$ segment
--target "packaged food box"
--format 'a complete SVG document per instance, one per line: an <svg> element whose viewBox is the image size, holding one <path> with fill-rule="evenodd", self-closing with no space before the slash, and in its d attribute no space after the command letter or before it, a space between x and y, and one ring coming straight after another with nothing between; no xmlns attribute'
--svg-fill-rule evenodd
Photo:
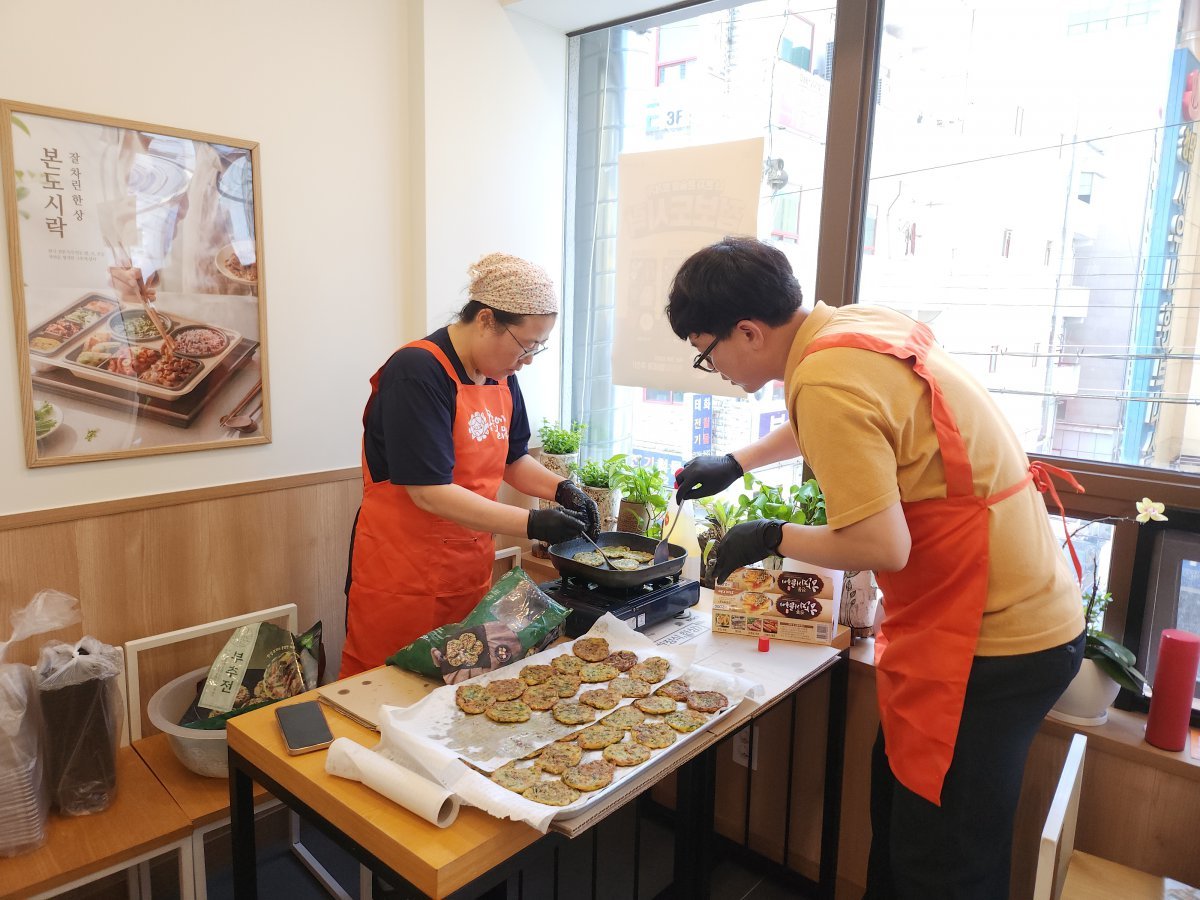
<svg viewBox="0 0 1200 900"><path fill-rule="evenodd" d="M787 560L783 570L774 571L756 567L738 568L714 589L712 631L822 644L832 644L838 631L838 607L841 596L843 573L795 561Z"/></svg>

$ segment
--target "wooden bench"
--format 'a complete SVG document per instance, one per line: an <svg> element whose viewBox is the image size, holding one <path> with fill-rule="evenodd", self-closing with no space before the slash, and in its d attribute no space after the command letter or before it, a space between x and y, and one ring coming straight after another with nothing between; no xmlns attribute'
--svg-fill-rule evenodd
<svg viewBox="0 0 1200 900"><path fill-rule="evenodd" d="M192 822L140 756L128 744L128 719L126 715L116 758L116 794L110 806L101 812L83 816L49 815L44 846L31 852L10 858L0 858L0 899L36 900L51 897L127 869L131 894L149 898L149 881L140 865L171 851L178 853L181 898L191 900L194 896L193 862L191 838ZM125 686L122 680L120 693L125 696Z"/></svg>
<svg viewBox="0 0 1200 900"><path fill-rule="evenodd" d="M228 825L230 820L228 780L197 775L184 766L175 755L165 734L143 737L142 669L138 655L154 649L214 635L224 635L243 625L277 620L292 633L298 632L296 604L279 606L127 642L125 646L131 727L134 749L189 820L195 899L204 900L207 896L207 876L205 840L210 833ZM301 841L299 816L289 812L290 843L294 854L330 894L338 900L353 900ZM255 811L258 816L280 807L279 802L261 789L255 789ZM148 877L148 871L143 866L143 877Z"/></svg>

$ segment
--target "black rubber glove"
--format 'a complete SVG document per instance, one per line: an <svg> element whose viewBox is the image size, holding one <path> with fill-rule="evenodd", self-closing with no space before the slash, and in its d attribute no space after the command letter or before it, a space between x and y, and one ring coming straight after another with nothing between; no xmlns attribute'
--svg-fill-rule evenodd
<svg viewBox="0 0 1200 900"><path fill-rule="evenodd" d="M580 536L587 528L587 523L579 514L560 508L532 509L529 514L527 529L527 537L553 545Z"/></svg>
<svg viewBox="0 0 1200 900"><path fill-rule="evenodd" d="M756 563L777 552L782 538L784 521L775 519L754 520L736 525L729 530L721 540L717 548L717 557L714 573L715 583L725 582L735 569Z"/></svg>
<svg viewBox="0 0 1200 900"><path fill-rule="evenodd" d="M581 516L587 521L587 532L594 540L598 538L600 530L600 518L597 504L571 480L567 479L558 484L555 495L555 501L568 510Z"/></svg>
<svg viewBox="0 0 1200 900"><path fill-rule="evenodd" d="M744 475L742 467L731 453L723 456L703 456L692 458L676 475L675 485L678 489L676 498L678 505L686 500L712 496L722 491Z"/></svg>

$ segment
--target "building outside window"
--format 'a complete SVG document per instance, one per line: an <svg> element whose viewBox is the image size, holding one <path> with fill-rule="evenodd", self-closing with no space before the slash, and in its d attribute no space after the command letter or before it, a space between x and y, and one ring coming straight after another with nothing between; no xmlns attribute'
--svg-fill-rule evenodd
<svg viewBox="0 0 1200 900"><path fill-rule="evenodd" d="M1200 510L1200 397L1193 281L1200 237L1191 180L1200 112L1200 0L1012 4L994 0L887 0L877 34L839 20L838 8L785 0L762 0L714 10L708 5L573 38L573 204L569 212L570 414L592 416L592 453L643 450L660 458L688 458L699 443L688 415L670 423L647 413L640 389L611 384L605 361L612 340L618 154L764 136L767 158L784 160L789 183L760 193L759 237L773 239L792 261L806 299L886 305L932 325L939 342L982 382L1030 455L1048 458L1090 480L1087 498L1064 498L1085 518L1127 514L1133 500L1149 494L1175 508ZM735 450L786 419L782 401L767 389L755 398L711 398L710 452ZM1120 528L1102 534L1117 589L1130 587L1131 556ZM848 133L868 143L860 178L825 147ZM838 246L826 195L850 199L853 246ZM845 292L813 297L823 271L851 272ZM868 100L866 113L830 105L830 90ZM835 67L834 45L873 63ZM1180 608L1191 609L1192 575L1182 581ZM685 62L676 79L662 69ZM800 477L797 465L773 477Z"/></svg>

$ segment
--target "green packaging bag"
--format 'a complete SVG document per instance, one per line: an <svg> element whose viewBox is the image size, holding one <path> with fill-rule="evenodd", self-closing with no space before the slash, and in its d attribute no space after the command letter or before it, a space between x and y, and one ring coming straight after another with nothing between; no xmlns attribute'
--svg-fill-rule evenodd
<svg viewBox="0 0 1200 900"><path fill-rule="evenodd" d="M560 635L562 622L571 611L543 593L524 570L518 567L505 574L462 621L434 629L398 651L387 660L388 664L429 677L442 677L446 683L455 683L500 667L544 649Z"/></svg>

